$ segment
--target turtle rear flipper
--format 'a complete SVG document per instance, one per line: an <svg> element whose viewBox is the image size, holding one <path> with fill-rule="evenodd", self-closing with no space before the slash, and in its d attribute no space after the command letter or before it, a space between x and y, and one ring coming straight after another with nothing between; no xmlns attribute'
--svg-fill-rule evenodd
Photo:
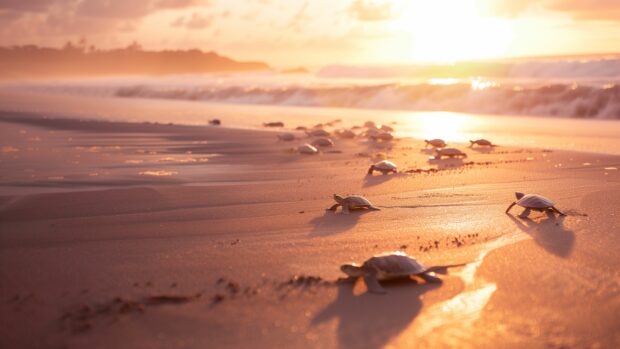
<svg viewBox="0 0 620 349"><path fill-rule="evenodd" d="M519 216L521 218L527 218L529 215L531 211L531 209L530 208L526 208Z"/></svg>
<svg viewBox="0 0 620 349"><path fill-rule="evenodd" d="M379 294L386 294L387 292L380 284L377 279L376 277L376 273L372 272L366 272L363 277L364 281L369 292Z"/></svg>
<svg viewBox="0 0 620 349"><path fill-rule="evenodd" d="M336 211L336 210L340 205L341 204L337 203L335 204L326 210L332 211Z"/></svg>
<svg viewBox="0 0 620 349"><path fill-rule="evenodd" d="M556 208L557 207L552 206L551 209L555 212L559 214L561 216L566 216L566 214Z"/></svg>

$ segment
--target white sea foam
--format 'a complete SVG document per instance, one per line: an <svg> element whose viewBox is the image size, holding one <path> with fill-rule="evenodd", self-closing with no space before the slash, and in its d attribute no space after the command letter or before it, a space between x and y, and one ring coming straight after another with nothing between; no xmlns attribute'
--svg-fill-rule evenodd
<svg viewBox="0 0 620 349"><path fill-rule="evenodd" d="M620 119L620 59L616 58L550 61L540 60L492 64L495 76L483 78L434 79L426 75L433 73L419 66L381 67L362 67L332 66L321 69L314 75L303 74L291 75L272 73L118 78L64 81L24 84L19 87L40 91L62 93L113 96L127 98L149 98L186 100L236 104L253 104L316 107L336 107L370 109L451 111L458 112L521 115L557 116L583 118Z"/></svg>

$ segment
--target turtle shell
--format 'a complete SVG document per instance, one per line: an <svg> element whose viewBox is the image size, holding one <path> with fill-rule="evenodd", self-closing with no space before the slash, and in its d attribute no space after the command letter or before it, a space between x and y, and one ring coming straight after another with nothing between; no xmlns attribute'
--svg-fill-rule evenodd
<svg viewBox="0 0 620 349"><path fill-rule="evenodd" d="M356 136L354 132L350 130L339 130L341 131L337 131L337 135L342 138L353 138Z"/></svg>
<svg viewBox="0 0 620 349"><path fill-rule="evenodd" d="M392 162L387 160L383 160L373 165L377 170L383 170L388 171L395 170L397 167L397 165Z"/></svg>
<svg viewBox="0 0 620 349"><path fill-rule="evenodd" d="M381 125L380 129L386 132L393 132L394 130L393 128L387 125Z"/></svg>
<svg viewBox="0 0 620 349"><path fill-rule="evenodd" d="M474 142L477 144L483 146L489 146L493 144L488 140L484 139L483 139L479 139Z"/></svg>
<svg viewBox="0 0 620 349"><path fill-rule="evenodd" d="M308 154L314 154L318 152L318 149L313 146L309 144L304 144L300 146L297 149L299 153Z"/></svg>
<svg viewBox="0 0 620 349"><path fill-rule="evenodd" d="M413 258L402 252L392 252L374 256L366 261L363 266L363 268L371 268L377 271L377 279L382 280L402 277L424 273L427 269L426 267Z"/></svg>
<svg viewBox="0 0 620 349"><path fill-rule="evenodd" d="M433 140L429 140L428 143L435 147L445 147L446 145L445 141L441 139L431 139Z"/></svg>
<svg viewBox="0 0 620 349"><path fill-rule="evenodd" d="M353 195L352 196L348 196L344 199L349 203L350 207L351 205L354 206L350 208L358 207L361 207L372 206L372 205L369 200L361 196Z"/></svg>
<svg viewBox="0 0 620 349"><path fill-rule="evenodd" d="M525 208L538 209L544 209L549 208L555 205L554 202L549 199L539 195L535 194L527 194L517 201L516 204Z"/></svg>
<svg viewBox="0 0 620 349"><path fill-rule="evenodd" d="M463 152L455 148L445 148L437 151L437 155L449 156L460 155L466 155Z"/></svg>
<svg viewBox="0 0 620 349"><path fill-rule="evenodd" d="M295 135L291 133L285 133L283 134L279 134L278 137L280 140L285 141L291 141L295 139Z"/></svg>
<svg viewBox="0 0 620 349"><path fill-rule="evenodd" d="M394 138L392 134L385 132L387 133L380 133L376 135L372 136L371 134L371 138L375 139L384 140L391 140Z"/></svg>
<svg viewBox="0 0 620 349"><path fill-rule="evenodd" d="M322 137L323 138L318 138L313 141L312 144L315 146L333 146L334 144L332 140L331 139Z"/></svg>
<svg viewBox="0 0 620 349"><path fill-rule="evenodd" d="M308 133L309 136L318 137L326 137L330 135L331 134L327 131L322 129L315 129L308 131Z"/></svg>

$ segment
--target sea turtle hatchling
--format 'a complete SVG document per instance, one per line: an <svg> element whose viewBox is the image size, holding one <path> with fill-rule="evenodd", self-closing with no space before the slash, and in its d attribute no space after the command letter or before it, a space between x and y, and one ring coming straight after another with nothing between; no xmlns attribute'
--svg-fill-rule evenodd
<svg viewBox="0 0 620 349"><path fill-rule="evenodd" d="M335 132L338 137L344 138L351 139L356 137L356 135L352 130L344 129L343 130L339 130Z"/></svg>
<svg viewBox="0 0 620 349"><path fill-rule="evenodd" d="M400 252L390 252L374 256L367 260L361 265L353 263L343 264L340 268L342 272L353 278L363 277L365 283L369 292L381 294L386 294L385 289L380 285L379 281L397 279L404 279L409 278L414 275L420 277L429 283L442 283L441 279L435 276L435 272L440 272L445 273L446 268L462 266L464 264L441 266L427 267L423 265L415 259L405 253Z"/></svg>
<svg viewBox="0 0 620 349"><path fill-rule="evenodd" d="M441 139L434 139L430 140L424 140L425 142L425 147L431 146L434 148L443 148L447 145L445 141Z"/></svg>
<svg viewBox="0 0 620 349"><path fill-rule="evenodd" d="M292 133L285 133L277 135L278 139L282 141L291 141L295 140L295 135Z"/></svg>
<svg viewBox="0 0 620 349"><path fill-rule="evenodd" d="M312 145L316 147L317 146L321 147L325 147L334 146L334 142L330 139L325 137L321 137L312 141Z"/></svg>
<svg viewBox="0 0 620 349"><path fill-rule="evenodd" d="M374 210L381 210L374 206L370 201L365 198L361 196L353 195L344 197L334 194L333 197L336 202L337 203L326 210L334 211L340 206L342 206L342 212L345 214L349 214L351 210L367 209Z"/></svg>
<svg viewBox="0 0 620 349"><path fill-rule="evenodd" d="M494 147L496 146L489 141L490 140L482 139L478 139L476 140L470 140L470 147L473 147L474 145L490 147Z"/></svg>
<svg viewBox="0 0 620 349"><path fill-rule="evenodd" d="M370 138L376 141L389 141L394 139L393 135L390 133L386 132L382 132L375 135L369 135Z"/></svg>
<svg viewBox="0 0 620 349"><path fill-rule="evenodd" d="M443 157L454 158L466 158L467 154L458 149L454 148L445 148L441 149L436 149L436 154L433 159L437 159L441 160Z"/></svg>
<svg viewBox="0 0 620 349"><path fill-rule="evenodd" d="M330 133L327 131L323 129L319 128L315 129L314 129L307 131L306 130L306 134L311 137L326 137L330 136Z"/></svg>
<svg viewBox="0 0 620 349"><path fill-rule="evenodd" d="M397 173L397 165L390 161L386 160L382 160L382 161L376 163L370 166L369 170L368 171L368 175L372 175L374 171L378 171L385 175L391 172L396 173Z"/></svg>
<svg viewBox="0 0 620 349"><path fill-rule="evenodd" d="M297 146L297 151L302 154L316 154L318 153L318 149L313 146L309 144L304 144L298 147Z"/></svg>
<svg viewBox="0 0 620 349"><path fill-rule="evenodd" d="M553 201L540 195L534 194L527 194L516 192L515 195L518 201L515 201L509 205L505 212L508 213L513 206L517 205L521 206L526 209L519 215L522 219L523 218L527 217L532 210L541 212L545 211L558 213L558 214L565 217L565 214L557 209Z"/></svg>
<svg viewBox="0 0 620 349"><path fill-rule="evenodd" d="M284 127L284 123L279 121L275 122L264 122L263 125L265 127Z"/></svg>

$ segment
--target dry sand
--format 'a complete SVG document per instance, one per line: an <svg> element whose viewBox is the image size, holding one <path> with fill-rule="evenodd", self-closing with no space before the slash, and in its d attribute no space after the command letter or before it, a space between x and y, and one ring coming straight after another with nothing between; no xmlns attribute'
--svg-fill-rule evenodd
<svg viewBox="0 0 620 349"><path fill-rule="evenodd" d="M42 119L40 115L5 112L0 114L0 335L1 348L279 348L425 348L605 348L620 347L620 259L616 250L620 242L620 156L502 145L489 151L468 149L464 144L451 144L468 152L468 160L430 161L418 138L379 144L363 140L337 140L334 148L312 157L287 150L306 140L278 142L274 131L156 124ZM367 294L363 284L341 281L340 263L363 260L376 253L403 250L428 265L466 263L465 267L450 269L440 286L411 281L386 284L387 296ZM503 213L517 190L550 196L568 215L564 218L535 212L527 219ZM332 193L365 195L382 210L348 215L324 211L333 203ZM400 174L365 176L368 166L384 156L400 165ZM620 138L599 127L615 153L620 149ZM503 128L499 118L492 127Z"/></svg>

